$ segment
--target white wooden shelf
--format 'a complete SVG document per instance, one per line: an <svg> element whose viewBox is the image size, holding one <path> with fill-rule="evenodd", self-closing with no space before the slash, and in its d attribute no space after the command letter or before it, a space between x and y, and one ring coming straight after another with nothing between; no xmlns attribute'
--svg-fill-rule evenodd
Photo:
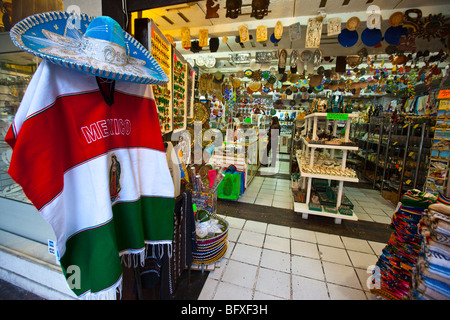
<svg viewBox="0 0 450 320"><path fill-rule="evenodd" d="M301 137L301 138L307 147L314 148L336 149L341 150L350 150L355 151L359 149L357 146L348 146L338 145L322 144L318 144L310 143L303 137Z"/></svg>
<svg viewBox="0 0 450 320"><path fill-rule="evenodd" d="M302 213L302 217L303 219L307 219L309 214L335 218L335 222L336 224L340 224L341 220L345 220L358 221L358 218L354 212L353 213L352 215L345 215L338 213L332 213L324 211L323 206L322 207L322 211L310 210L308 204L304 203L296 202L294 200L294 211L300 213Z"/></svg>
<svg viewBox="0 0 450 320"><path fill-rule="evenodd" d="M317 117L325 117L325 119L328 115L328 113L323 113L315 112L317 113L312 113L308 115L305 116L305 119ZM356 118L358 117L358 113L341 113L344 114L348 114L348 117L351 118Z"/></svg>
<svg viewBox="0 0 450 320"><path fill-rule="evenodd" d="M343 182L352 182L356 183L360 180L356 177L351 177L309 173L302 172L300 159L297 156L297 160L299 167L299 172L301 177L307 179L306 194L306 203L299 203L294 201L294 211L297 212L302 213L302 218L307 219L309 214L317 215L335 218L335 223L340 224L342 219L347 220L357 221L358 219L354 212L352 215L345 215L338 213L330 213L325 211L321 205L322 209L321 211L308 209L311 195L312 183L313 178L339 181L336 208L337 212L341 204L341 199L343 195ZM312 134L313 140L317 139L318 118L325 118L327 128L329 120L333 122L333 136L336 136L338 121L346 121L346 127L344 141L349 142L349 135L351 118L355 118L358 117L358 113L352 113L346 114L345 119L328 119L328 113L313 113L304 117L306 120L306 133L311 127L313 131ZM330 149L331 157L334 157L335 150L342 150L342 160L341 169L345 171L346 165L347 154L349 150L353 151L357 151L359 147L351 146L334 145L324 144L311 144L302 136L302 141L304 145L305 156L310 158L310 167L313 167L314 155L316 148L326 149ZM305 188L305 180L303 180L303 191ZM336 118L333 116L329 118Z"/></svg>

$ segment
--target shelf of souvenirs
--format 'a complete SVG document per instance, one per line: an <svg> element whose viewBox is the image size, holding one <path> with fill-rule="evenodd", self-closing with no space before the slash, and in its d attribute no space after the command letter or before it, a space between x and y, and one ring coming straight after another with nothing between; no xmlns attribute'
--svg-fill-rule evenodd
<svg viewBox="0 0 450 320"><path fill-rule="evenodd" d="M303 177L322 179L342 181L351 182L359 182L356 172L350 168L342 168L342 163L339 159L333 158L326 153L322 153L314 154L314 159L313 164L314 165L310 166L310 157L305 155L302 151L298 150L296 156L300 174Z"/></svg>
<svg viewBox="0 0 450 320"><path fill-rule="evenodd" d="M305 147L315 148L334 149L358 151L356 150L360 149L351 142L344 142L344 139L340 138L334 138L330 140L324 140L310 141L309 138L301 137L302 142L307 146Z"/></svg>
<svg viewBox="0 0 450 320"><path fill-rule="evenodd" d="M340 115L342 116L342 119L333 119L335 120L347 120L345 119L347 114L349 119L354 118L356 118L360 115L357 113L336 113L318 112L314 112L316 113L311 113L307 115L304 117L305 119L317 117L318 118L326 118L330 116L328 115L336 115L337 118L339 114ZM332 119L328 119L331 120L333 120Z"/></svg>

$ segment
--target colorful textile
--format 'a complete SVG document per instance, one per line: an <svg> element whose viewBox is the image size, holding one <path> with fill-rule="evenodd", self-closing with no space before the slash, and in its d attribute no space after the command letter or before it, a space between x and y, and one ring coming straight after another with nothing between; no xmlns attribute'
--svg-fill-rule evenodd
<svg viewBox="0 0 450 320"><path fill-rule="evenodd" d="M414 269L414 274L412 282L412 298L422 300L450 300L450 212L449 199L442 195L439 195L435 204L431 204L424 212L421 220L418 225L418 231L421 236L421 249L419 253L419 257Z"/></svg>
<svg viewBox="0 0 450 320"><path fill-rule="evenodd" d="M174 187L168 168L155 104L151 86L122 82L115 82L114 103L110 106L105 101L95 77L42 61L29 85L6 138L13 150L9 173L14 180L23 187L24 192L43 217L51 226L56 236L61 266L66 277L72 276L67 268L74 265L79 268L79 282L68 284L77 296L88 298L114 298L122 280L121 257L128 254L135 264L143 263L147 243L164 246L165 253L171 247L173 234Z"/></svg>
<svg viewBox="0 0 450 320"><path fill-rule="evenodd" d="M422 238L419 232L418 225L427 207L435 201L430 196L418 190L410 190L404 194L401 200L401 204L393 216L391 221L391 225L393 232L388 242L376 264L379 272L379 279L378 286L371 292L387 299L391 299L406 300L410 298L411 284L414 270L421 248L421 242Z"/></svg>

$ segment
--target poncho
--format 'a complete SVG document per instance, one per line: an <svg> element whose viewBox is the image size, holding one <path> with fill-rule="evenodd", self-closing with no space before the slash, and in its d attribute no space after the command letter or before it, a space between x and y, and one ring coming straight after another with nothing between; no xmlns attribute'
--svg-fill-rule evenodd
<svg viewBox="0 0 450 320"><path fill-rule="evenodd" d="M31 81L6 138L13 151L9 172L12 178L23 187L24 192L43 217L51 226L56 236L62 270L72 291L79 297L92 298L116 298L116 290L121 288L122 274L121 257L128 254L136 261L144 262L146 244L171 246L173 236L174 188L168 167L157 113L151 86L125 82L115 81L114 104L108 105L104 99L94 76L70 70L42 60Z"/></svg>

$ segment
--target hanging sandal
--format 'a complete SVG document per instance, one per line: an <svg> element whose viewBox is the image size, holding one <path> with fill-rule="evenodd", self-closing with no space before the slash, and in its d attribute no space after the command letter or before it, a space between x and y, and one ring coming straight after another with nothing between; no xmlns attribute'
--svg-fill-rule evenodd
<svg viewBox="0 0 450 320"><path fill-rule="evenodd" d="M278 70L279 74L283 74L285 72L287 56L287 53L285 49L281 49L279 52L279 57Z"/></svg>
<svg viewBox="0 0 450 320"><path fill-rule="evenodd" d="M290 56L290 70L292 74L298 73L297 72L297 65L299 56L297 50L293 49Z"/></svg>

